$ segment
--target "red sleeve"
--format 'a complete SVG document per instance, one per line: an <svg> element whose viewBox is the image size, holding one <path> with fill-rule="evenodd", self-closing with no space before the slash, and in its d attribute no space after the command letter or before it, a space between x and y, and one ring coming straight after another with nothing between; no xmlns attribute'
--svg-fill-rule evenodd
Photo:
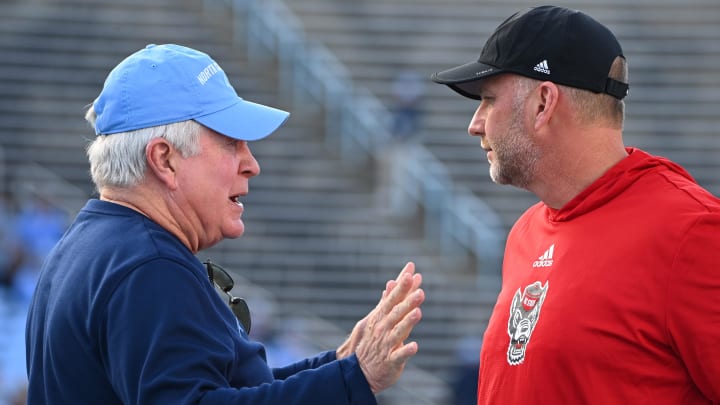
<svg viewBox="0 0 720 405"><path fill-rule="evenodd" d="M702 216L679 243L679 249L674 265L674 277L670 283L668 293L668 325L671 342L685 365L691 378L702 393L714 403L720 402L720 212L712 212Z"/></svg>

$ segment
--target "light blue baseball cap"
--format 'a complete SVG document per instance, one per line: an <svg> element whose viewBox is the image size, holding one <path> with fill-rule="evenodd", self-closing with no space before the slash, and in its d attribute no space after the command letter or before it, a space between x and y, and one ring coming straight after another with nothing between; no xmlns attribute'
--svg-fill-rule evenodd
<svg viewBox="0 0 720 405"><path fill-rule="evenodd" d="M217 132L234 139L252 141L268 136L284 123L289 116L288 112L245 100L238 96L221 67L205 53L183 46L172 44L156 45L152 44L126 58L112 70L106 79L103 89L92 105L96 113L95 131L97 135L106 135L173 123L192 119Z"/></svg>

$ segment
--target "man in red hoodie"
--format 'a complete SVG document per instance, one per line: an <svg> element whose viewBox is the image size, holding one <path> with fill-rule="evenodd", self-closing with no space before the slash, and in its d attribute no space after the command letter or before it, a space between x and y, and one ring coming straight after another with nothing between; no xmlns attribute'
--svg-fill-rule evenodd
<svg viewBox="0 0 720 405"><path fill-rule="evenodd" d="M508 236L502 272L503 285L482 342L478 404L720 404L720 306L714 305L720 295L720 200L699 186L678 164L623 145L624 96L628 93L627 65L616 37L604 26L582 12L545 5L517 13L501 24L488 40L477 62L471 62L433 75L433 80L480 102L467 131L478 138L488 157L492 181L527 189L542 200L521 215Z"/></svg>

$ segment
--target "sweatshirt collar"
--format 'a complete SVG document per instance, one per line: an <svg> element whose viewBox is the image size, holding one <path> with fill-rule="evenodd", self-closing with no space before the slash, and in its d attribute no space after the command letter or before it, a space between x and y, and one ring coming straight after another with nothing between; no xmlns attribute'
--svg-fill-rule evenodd
<svg viewBox="0 0 720 405"><path fill-rule="evenodd" d="M544 206L548 211L548 218L552 221L562 222L570 220L601 207L622 193L644 175L660 169L668 169L694 181L691 175L677 164L665 158L651 155L637 148L630 147L626 148L628 156L620 161L565 205L557 210Z"/></svg>

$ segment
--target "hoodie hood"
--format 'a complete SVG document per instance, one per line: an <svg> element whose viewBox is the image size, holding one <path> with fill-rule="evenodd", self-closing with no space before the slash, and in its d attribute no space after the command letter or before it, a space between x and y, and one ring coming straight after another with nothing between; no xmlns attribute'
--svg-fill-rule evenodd
<svg viewBox="0 0 720 405"><path fill-rule="evenodd" d="M546 206L549 211L548 218L552 221L562 222L567 221L591 211L605 204L620 194L642 177L649 174L669 171L686 178L689 182L696 183L694 179L687 171L677 164L665 158L651 155L639 149L630 147L626 149L628 156L610 169L604 174L559 210L553 210Z"/></svg>

